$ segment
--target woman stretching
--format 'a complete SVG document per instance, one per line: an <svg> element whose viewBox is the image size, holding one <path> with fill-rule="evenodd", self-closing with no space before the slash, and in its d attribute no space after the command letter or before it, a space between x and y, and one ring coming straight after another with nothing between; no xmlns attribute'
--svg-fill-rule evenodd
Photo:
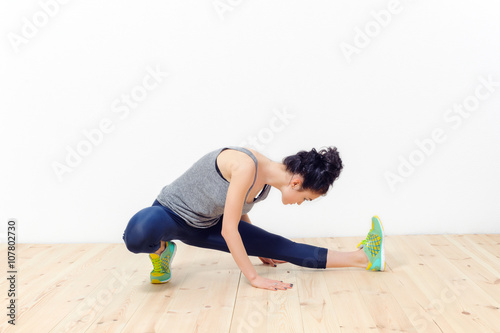
<svg viewBox="0 0 500 333"><path fill-rule="evenodd" d="M300 266L312 268L357 267L380 271L385 269L383 228L378 217L372 217L372 228L365 239L358 246L358 251L342 252L295 242L271 233L251 224L248 214L254 204L265 199L272 186L281 192L283 204L300 204L304 201L311 201L326 194L329 188L338 177L343 166L336 147L321 150L301 151L294 155L284 158L283 163L272 161L256 151L240 147L224 147L206 154L177 179L163 188L151 207L144 208L134 215L127 225L123 238L128 249L134 253L149 253L154 268L150 274L151 283L165 283L171 279L170 266L176 250L174 239L193 246L230 252L241 271L254 287L272 290L286 290L291 284L269 279L258 275L248 256L258 256L263 263L274 266L278 263L289 262Z"/></svg>

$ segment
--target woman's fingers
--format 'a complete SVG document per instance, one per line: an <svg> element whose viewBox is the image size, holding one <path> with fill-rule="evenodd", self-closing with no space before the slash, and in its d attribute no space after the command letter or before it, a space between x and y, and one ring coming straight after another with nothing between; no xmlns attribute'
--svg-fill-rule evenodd
<svg viewBox="0 0 500 333"><path fill-rule="evenodd" d="M267 258L259 257L259 258L264 264L268 264L272 266L276 267L276 264L285 263L287 262L285 261L278 260Z"/></svg>
<svg viewBox="0 0 500 333"><path fill-rule="evenodd" d="M276 267L277 266L277 262L275 260L271 259L270 260L270 264L274 267Z"/></svg>
<svg viewBox="0 0 500 333"><path fill-rule="evenodd" d="M288 263L286 261L278 260L274 260L273 258L274 263Z"/></svg>
<svg viewBox="0 0 500 333"><path fill-rule="evenodd" d="M271 290L275 291L280 290L287 290L291 288L292 288L293 284L285 283L283 281L279 281L265 278L258 276L256 279L251 282L252 286L259 288Z"/></svg>
<svg viewBox="0 0 500 333"><path fill-rule="evenodd" d="M274 266L276 266L272 259L259 257L259 258L264 264L268 264Z"/></svg>
<svg viewBox="0 0 500 333"><path fill-rule="evenodd" d="M271 290L287 290L291 288L292 288L293 284L287 283L282 282L284 281L270 280L269 280L271 284L270 287Z"/></svg>
<svg viewBox="0 0 500 333"><path fill-rule="evenodd" d="M268 279L266 285L267 289L276 291L279 290L287 290L291 288L292 286L291 284L280 281Z"/></svg>

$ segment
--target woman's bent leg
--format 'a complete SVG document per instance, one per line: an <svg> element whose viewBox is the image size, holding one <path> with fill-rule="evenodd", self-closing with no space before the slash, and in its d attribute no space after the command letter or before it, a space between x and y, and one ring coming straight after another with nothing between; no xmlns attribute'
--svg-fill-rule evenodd
<svg viewBox="0 0 500 333"><path fill-rule="evenodd" d="M179 227L171 215L162 206L155 205L141 210L132 217L127 226L123 235L123 239L130 252L137 253L154 253L160 249L161 241L175 239Z"/></svg>

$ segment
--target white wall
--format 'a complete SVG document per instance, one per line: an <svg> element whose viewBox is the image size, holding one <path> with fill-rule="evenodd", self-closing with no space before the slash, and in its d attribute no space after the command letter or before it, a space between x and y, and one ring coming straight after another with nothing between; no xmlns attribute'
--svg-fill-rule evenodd
<svg viewBox="0 0 500 333"><path fill-rule="evenodd" d="M152 203L159 191L206 152L225 145L249 144L253 136L260 150L275 161L306 148L337 145L346 167L328 196L300 207L283 206L275 189L266 201L255 206L250 215L255 224L289 237L364 236L369 228L371 215L379 214L388 234L451 233L500 233L500 63L500 5L497 0L469 1L266 1L225 0L215 1L99 1L25 0L0 3L1 41L0 108L1 179L0 220L18 218L19 242L121 242L123 231L132 214ZM74 156L68 160L68 149L89 153L79 160ZM95 145L86 140L85 131L92 133ZM67 168L58 174L53 168L56 163ZM105 133L100 137L95 130L100 126ZM132 94L131 106L124 100Z"/></svg>

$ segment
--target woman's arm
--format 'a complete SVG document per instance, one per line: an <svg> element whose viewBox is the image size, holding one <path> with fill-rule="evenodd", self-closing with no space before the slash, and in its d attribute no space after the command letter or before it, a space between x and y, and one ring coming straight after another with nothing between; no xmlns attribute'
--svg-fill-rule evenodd
<svg viewBox="0 0 500 333"><path fill-rule="evenodd" d="M279 281L263 278L258 275L248 256L239 233L238 228L244 203L245 197L254 179L255 165L238 164L233 166L231 174L231 179L227 193L222 224L222 229L221 233L236 263L244 275L254 287L273 290L290 288L290 285Z"/></svg>
<svg viewBox="0 0 500 333"><path fill-rule="evenodd" d="M245 249L238 230L238 225L240 221L241 214L246 194L252 183L253 179L254 168L244 165L233 166L231 174L231 180L228 188L225 205L221 233L235 261L242 272L249 281L253 280L257 277L257 273L248 256Z"/></svg>

